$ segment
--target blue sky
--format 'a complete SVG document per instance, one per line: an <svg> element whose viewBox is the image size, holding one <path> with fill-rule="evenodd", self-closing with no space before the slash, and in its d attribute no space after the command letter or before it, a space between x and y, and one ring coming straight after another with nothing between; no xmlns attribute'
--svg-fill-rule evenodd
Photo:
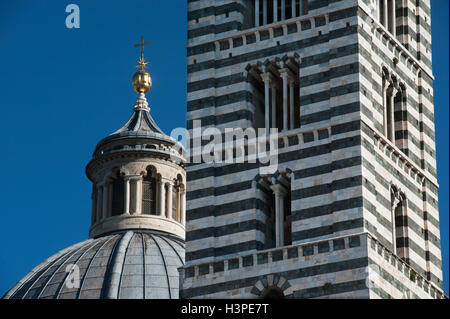
<svg viewBox="0 0 450 319"><path fill-rule="evenodd" d="M131 80L139 53L133 46L143 34L151 43L146 52L154 85L148 96L152 115L163 130L169 134L174 127L184 127L186 122L186 1L135 0L123 1L43 1L0 1L0 122L3 134L0 164L3 169L0 189L2 228L0 235L0 296L36 265L59 250L88 237L91 203L90 199L91 185L85 175L85 168L98 141L121 126L129 117L136 95L131 86ZM448 160L449 156L448 105L448 0L432 0L433 64L436 79L434 89L436 119L438 168L440 191L441 236L446 291L448 295L448 204L449 182ZM81 13L81 29L67 29L65 7L70 3L78 3Z"/></svg>

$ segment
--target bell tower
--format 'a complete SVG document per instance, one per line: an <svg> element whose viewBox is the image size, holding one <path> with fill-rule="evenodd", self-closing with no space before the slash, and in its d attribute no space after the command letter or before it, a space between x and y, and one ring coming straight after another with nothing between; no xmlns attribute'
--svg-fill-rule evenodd
<svg viewBox="0 0 450 319"><path fill-rule="evenodd" d="M253 298L271 296L301 298L438 298L443 296L434 130L433 79L431 57L430 1L386 0L232 0L218 1L201 0L188 2L187 89L188 129L193 129L195 121L201 122L202 127L272 129L278 130L278 168L273 174L260 174L259 165L246 159L244 163L197 163L190 161L187 167L186 263L181 272L181 297Z"/></svg>

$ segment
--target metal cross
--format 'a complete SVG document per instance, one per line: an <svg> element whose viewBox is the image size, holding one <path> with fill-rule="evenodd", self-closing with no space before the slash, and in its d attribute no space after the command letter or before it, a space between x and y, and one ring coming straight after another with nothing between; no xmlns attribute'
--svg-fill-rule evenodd
<svg viewBox="0 0 450 319"><path fill-rule="evenodd" d="M150 42L144 42L144 36L141 36L141 43L139 44L135 44L134 48L141 47L141 60L145 59L144 58L144 46L150 44Z"/></svg>

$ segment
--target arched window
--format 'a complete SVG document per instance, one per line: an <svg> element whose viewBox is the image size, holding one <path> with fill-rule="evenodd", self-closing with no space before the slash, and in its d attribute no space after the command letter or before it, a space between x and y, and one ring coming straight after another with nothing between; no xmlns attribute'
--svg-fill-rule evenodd
<svg viewBox="0 0 450 319"><path fill-rule="evenodd" d="M156 200L156 180L155 175L156 171L153 167L149 167L146 172L146 174L143 179L142 186L142 214L147 215L157 215Z"/></svg>
<svg viewBox="0 0 450 319"><path fill-rule="evenodd" d="M395 137L394 136L394 110L393 99L392 97L394 93L394 89L392 85L391 84L386 92L387 96L386 97L386 127L387 133L386 137L391 141L393 142Z"/></svg>
<svg viewBox="0 0 450 319"><path fill-rule="evenodd" d="M280 247L288 245L291 245L292 241L291 210L291 182L290 173L285 172L277 176L273 176L265 181L270 188L271 192L266 199L266 204L268 204L268 208L266 211L266 223L265 248Z"/></svg>
<svg viewBox="0 0 450 319"><path fill-rule="evenodd" d="M395 133L395 145L407 155L408 155L408 121L407 102L406 87L402 82L399 86L399 89L394 99L394 111Z"/></svg>
<svg viewBox="0 0 450 319"><path fill-rule="evenodd" d="M119 173L121 172L117 171L113 180L111 184L112 186L112 199L111 214L112 216L116 216L122 214L124 211L124 181L123 176Z"/></svg>
<svg viewBox="0 0 450 319"><path fill-rule="evenodd" d="M409 248L408 229L407 206L407 200L405 194L401 192L393 185L391 188L391 200L392 218L393 248L393 252L400 258L408 262L409 258Z"/></svg>
<svg viewBox="0 0 450 319"><path fill-rule="evenodd" d="M300 58L297 56L291 56L282 60L276 59L268 61L263 64L259 63L247 67L248 73L248 89L252 95L253 112L254 112L253 124L255 128L264 128L268 130L272 128L276 128L280 131L291 130L300 127Z"/></svg>
<svg viewBox="0 0 450 319"><path fill-rule="evenodd" d="M183 198L184 187L183 180L181 176L182 175L178 175L174 183L174 192L173 196L174 200L173 207L174 213L173 217L177 222L182 223L182 219L183 209L182 205L183 203L182 196Z"/></svg>

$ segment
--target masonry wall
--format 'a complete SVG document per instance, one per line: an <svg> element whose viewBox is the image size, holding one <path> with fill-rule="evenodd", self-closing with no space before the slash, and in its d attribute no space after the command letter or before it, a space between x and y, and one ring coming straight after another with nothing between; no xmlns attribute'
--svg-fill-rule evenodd
<svg viewBox="0 0 450 319"><path fill-rule="evenodd" d="M430 2L406 0L397 8L397 38L393 39L372 19L371 0L310 1L307 15L254 29L246 23L248 1L210 1L188 0L188 63L187 126L192 136L193 120L201 120L202 127L252 127L260 121L261 96L249 80L248 70L250 66L294 55L300 57L300 128L281 133L279 137L279 171L291 170L292 228L292 245L305 245L312 242L344 237L367 232L389 250L392 246L392 220L390 208L390 188L393 184L406 193L408 208L407 221L410 257L407 263L425 279L441 287L442 280L436 171L431 63ZM186 269L237 257L263 250L269 201L268 191L258 183L259 164L218 164L192 163L187 166ZM259 279L254 272L207 273L200 274L190 271L191 276L184 282L185 298L206 295L213 297L234 296L246 297ZM407 149L400 149L385 139L383 132L383 106L381 88L383 65L405 83L407 94L407 124L396 120L395 134L407 141ZM357 286L340 296L397 298L400 290L395 293L389 289L374 291ZM284 260L265 267L279 273L303 265ZM309 294L298 292L297 297L339 296L341 292ZM318 290L319 284L298 283L299 287ZM348 281L364 280L360 272L354 271ZM236 283L241 279L247 285L239 288L226 284L230 280ZM348 247L338 254L344 259L355 250ZM320 255L320 262L326 263L326 255ZM321 276L317 281L324 285L324 280ZM331 278L335 270L329 268Z"/></svg>
<svg viewBox="0 0 450 319"><path fill-rule="evenodd" d="M418 36L424 44L418 44L418 51L412 50L411 37L407 38L410 44L405 48L370 17L370 9L363 0L359 12L359 36L362 134L363 191L366 228L387 247L392 247L392 226L390 188L393 184L405 192L407 200L407 225L409 258L407 262L423 276L442 288L442 276L436 170L434 120L431 65L426 59L428 55L426 48L431 40L424 21L430 21L429 10L429 2L420 1L416 9L415 2L405 1L408 12L417 11L420 16L417 21L421 21L417 28L421 30L425 38ZM396 123L395 128L397 138L402 137L407 141L407 149L400 149L386 139L383 133L383 117L382 70L384 66L401 81L406 84L407 104L406 114L395 114ZM408 30L415 27L416 21L408 20ZM407 116L407 123L403 124L398 120L402 116ZM399 63L394 63L395 57Z"/></svg>
<svg viewBox="0 0 450 319"><path fill-rule="evenodd" d="M363 226L362 215L360 141L360 117L358 109L359 89L357 30L357 9L355 1L343 1L325 6L311 6L308 15L285 24L281 23L277 29L282 31L281 35L274 28L262 27L243 31L230 37L224 31L211 42L211 34L190 38L188 48L188 128L192 129L193 120L201 120L202 127L252 127L257 105L247 83L246 66L260 62L298 53L302 61L300 66L301 128L287 133L280 139L279 171L288 168L293 171L292 191L293 242L301 242L361 231ZM247 251L264 248L265 208L267 204L254 181L260 171L257 164L212 165L191 163L188 167L187 242L186 258L188 262L198 262ZM205 8L210 2L189 2L189 17L203 5L203 12L215 12ZM198 18L199 23L205 21L211 23L222 18L222 14ZM315 26L317 16L327 23ZM191 20L189 30L197 29Z"/></svg>
<svg viewBox="0 0 450 319"><path fill-rule="evenodd" d="M287 298L369 298L370 291L366 283L369 272L367 254L367 242L365 234L348 237L342 237L330 240L294 245L288 247L268 250L262 252L228 258L221 258L211 263L205 263L183 269L180 274L183 285L180 298L260 298L266 287L275 286L279 287Z"/></svg>

